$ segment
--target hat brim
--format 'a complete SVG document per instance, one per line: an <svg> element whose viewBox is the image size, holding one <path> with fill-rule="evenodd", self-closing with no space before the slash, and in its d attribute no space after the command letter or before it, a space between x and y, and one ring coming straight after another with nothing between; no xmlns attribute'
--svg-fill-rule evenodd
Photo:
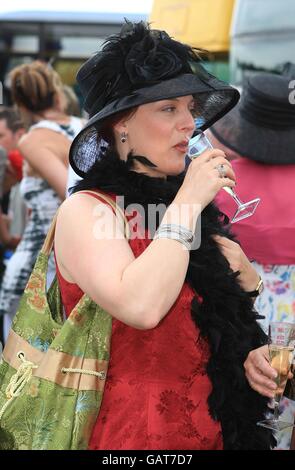
<svg viewBox="0 0 295 470"><path fill-rule="evenodd" d="M277 164L282 165L295 163L295 134L294 129L273 129L266 127L255 125L242 116L240 112L240 105L239 105L209 129L215 137L224 145L234 151L241 156L248 158L257 162L268 164Z"/></svg>
<svg viewBox="0 0 295 470"><path fill-rule="evenodd" d="M235 106L239 99L239 91L211 75L209 80L202 80L199 75L191 74L182 74L180 76L143 88L134 91L127 96L116 99L107 105L90 119L86 125L73 141L70 151L70 163L73 169L79 176L84 177L87 172L99 157L101 145L99 141L99 124L108 118L120 112L145 104L162 100L184 96L193 95L200 110L201 121L198 127L201 130L205 130L224 115Z"/></svg>

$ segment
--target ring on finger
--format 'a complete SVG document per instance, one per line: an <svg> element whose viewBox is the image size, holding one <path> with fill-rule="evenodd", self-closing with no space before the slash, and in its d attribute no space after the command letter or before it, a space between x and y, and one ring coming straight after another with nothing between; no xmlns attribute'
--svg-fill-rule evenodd
<svg viewBox="0 0 295 470"><path fill-rule="evenodd" d="M218 165L214 168L218 171L219 175L220 178L224 178L226 175L226 166L224 164L220 164Z"/></svg>

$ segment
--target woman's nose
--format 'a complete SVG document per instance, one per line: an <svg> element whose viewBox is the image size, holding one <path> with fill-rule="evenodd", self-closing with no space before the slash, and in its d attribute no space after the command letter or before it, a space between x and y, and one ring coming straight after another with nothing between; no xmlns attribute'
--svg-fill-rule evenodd
<svg viewBox="0 0 295 470"><path fill-rule="evenodd" d="M187 112L183 113L182 117L179 123L179 128L185 130L189 132L193 132L195 128L195 123L194 118L192 115L191 111L188 110Z"/></svg>

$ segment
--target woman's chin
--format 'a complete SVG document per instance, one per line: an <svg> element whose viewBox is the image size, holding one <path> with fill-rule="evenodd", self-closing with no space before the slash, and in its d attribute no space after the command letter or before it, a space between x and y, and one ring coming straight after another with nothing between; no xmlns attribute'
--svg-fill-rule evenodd
<svg viewBox="0 0 295 470"><path fill-rule="evenodd" d="M176 176L184 172L186 168L185 159L183 159L183 161L176 164L172 166L169 169L167 173L170 176Z"/></svg>

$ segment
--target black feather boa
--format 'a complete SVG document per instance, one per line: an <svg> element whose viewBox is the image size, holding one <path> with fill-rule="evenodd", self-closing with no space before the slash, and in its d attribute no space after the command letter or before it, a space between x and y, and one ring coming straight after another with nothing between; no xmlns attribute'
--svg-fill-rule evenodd
<svg viewBox="0 0 295 470"><path fill-rule="evenodd" d="M190 260L186 279L204 300L200 305L195 297L192 303L192 316L200 331L202 336L208 340L211 351L211 356L207 366L207 372L214 388L208 399L209 409L213 418L221 422L223 435L224 449L244 450L249 449L270 449L274 443L268 430L257 426L256 422L263 417L267 409L267 399L261 396L250 388L244 374L243 364L250 351L266 343L266 337L256 321L259 317L253 308L252 301L239 285L236 279L238 273L232 272L226 259L221 253L211 235L218 234L234 239L226 225L228 220L218 210L212 203L202 212L201 243L200 249L190 251ZM149 204L171 203L175 196L183 180L183 175L164 179L150 177L132 170L136 156L129 155L127 162L120 161L114 152L108 151L91 169L85 179L78 183L74 191L96 188L124 196L125 208L133 203L140 204L147 209Z"/></svg>

